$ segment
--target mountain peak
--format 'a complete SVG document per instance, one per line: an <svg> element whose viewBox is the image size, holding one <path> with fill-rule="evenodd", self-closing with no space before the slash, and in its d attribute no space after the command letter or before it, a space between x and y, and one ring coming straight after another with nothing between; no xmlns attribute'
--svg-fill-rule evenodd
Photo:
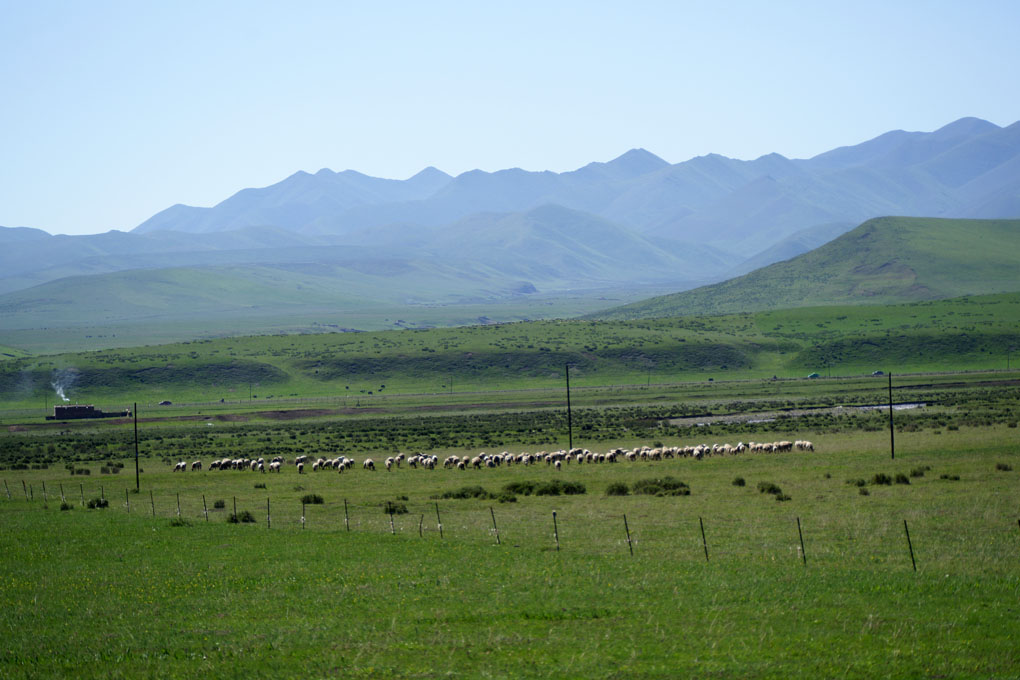
<svg viewBox="0 0 1020 680"><path fill-rule="evenodd" d="M607 163L606 165L618 169L624 169L633 174L642 174L668 167L669 163L652 153L642 148L634 148Z"/></svg>
<svg viewBox="0 0 1020 680"><path fill-rule="evenodd" d="M997 125L979 118L973 117L965 117L957 120L946 125L932 133L934 137L973 136L990 132L1000 129Z"/></svg>
<svg viewBox="0 0 1020 680"><path fill-rule="evenodd" d="M435 179L452 179L451 176L433 166L428 166L409 178L408 181L416 180Z"/></svg>

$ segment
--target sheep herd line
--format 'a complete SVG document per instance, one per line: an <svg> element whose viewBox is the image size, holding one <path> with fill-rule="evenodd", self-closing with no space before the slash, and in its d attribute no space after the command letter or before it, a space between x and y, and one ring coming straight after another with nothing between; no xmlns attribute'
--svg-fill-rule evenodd
<svg viewBox="0 0 1020 680"><path fill-rule="evenodd" d="M550 452L489 454L484 452L474 456L448 455L442 462L442 468L465 470L517 465L535 465L543 463L559 470L565 464L592 464L615 463L621 460L633 462L685 458L701 459L711 456L751 453L772 453L815 450L813 443L805 440L785 441L764 443L756 442L731 444L661 447L642 446L632 449L617 448L603 454L580 448ZM264 473L280 473L286 462L282 456L276 456L267 462L265 458L225 458L211 461L208 470L245 470ZM306 455L296 456L293 462L298 474L304 474L306 467L315 472L333 470L342 473L353 469L358 461L343 455L333 458L318 458L313 461ZM381 465L388 471L401 467L406 462L410 468L433 470L440 464L439 457L429 454L416 454L408 456L401 454L385 458ZM185 461L177 462L173 472L199 471L203 469L203 461L197 460L189 464ZM365 458L361 464L362 469L374 471L378 468L372 458Z"/></svg>

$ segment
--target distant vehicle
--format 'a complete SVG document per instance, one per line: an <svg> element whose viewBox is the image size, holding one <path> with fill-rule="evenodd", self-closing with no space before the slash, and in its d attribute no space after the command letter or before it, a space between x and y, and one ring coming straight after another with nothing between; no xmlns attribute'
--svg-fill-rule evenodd
<svg viewBox="0 0 1020 680"><path fill-rule="evenodd" d="M808 379L813 379L820 378L820 374L816 373L812 373L806 377L810 378Z"/></svg>
<svg viewBox="0 0 1020 680"><path fill-rule="evenodd" d="M163 406L167 406L172 405L172 402L168 400L162 400L164 401L160 401L158 405Z"/></svg>
<svg viewBox="0 0 1020 680"><path fill-rule="evenodd" d="M875 376L881 376L885 375L883 371L881 370L876 370L870 375Z"/></svg>

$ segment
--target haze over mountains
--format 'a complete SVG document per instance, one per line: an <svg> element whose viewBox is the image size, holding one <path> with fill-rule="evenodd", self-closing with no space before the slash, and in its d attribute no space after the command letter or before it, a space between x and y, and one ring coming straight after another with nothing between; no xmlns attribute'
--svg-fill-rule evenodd
<svg viewBox="0 0 1020 680"><path fill-rule="evenodd" d="M611 161L591 163L572 172L472 171L453 177L431 167L406 180L379 179L351 171L298 172L270 187L243 190L211 208L172 205L127 233L114 231L93 236L52 236L40 230L0 228L0 294L0 306L7 316L25 313L24 323L41 323L40 310L74 306L79 319L84 305L124 287L156 293L183 309L202 300L202 306L255 305L342 307L345 301L386 304L444 304L588 290L686 289L722 280L809 251L873 217L893 214L938 217L1001 218L1020 217L1020 122L1003 128L977 118L964 118L931 133L894 131L855 146L843 147L800 161L772 154L747 162L712 154L672 165L644 149L634 149ZM145 304L111 305L114 314L143 314Z"/></svg>

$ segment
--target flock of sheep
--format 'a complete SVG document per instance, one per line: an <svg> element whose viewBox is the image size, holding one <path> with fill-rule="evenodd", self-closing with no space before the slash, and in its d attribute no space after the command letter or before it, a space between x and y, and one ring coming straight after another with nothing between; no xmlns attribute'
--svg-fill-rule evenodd
<svg viewBox="0 0 1020 680"><path fill-rule="evenodd" d="M559 470L564 464L588 464L615 463L622 459L633 462L683 458L701 459L708 456L741 454L746 452L768 453L815 450L812 442L804 440L741 443L734 446L727 443L708 445L661 447L654 448L646 446L629 449L617 448L603 454L580 448L547 452L513 454L508 452L497 454L481 453L475 456L450 455L443 460L442 466L447 469L477 469L516 465L533 465L543 463ZM212 461L208 470L247 470L255 472L280 472L285 460L277 455L267 463L265 459L227 458ZM301 455L293 460L299 474L305 471L306 465L312 471L336 470L339 474L352 469L356 463L354 459L344 456L311 460L309 456ZM440 462L438 456L427 454L399 455L385 458L381 465L388 471L401 467L406 462L409 467L434 470ZM204 469L201 461L188 462L180 461L175 465L174 472L198 471ZM376 465L372 458L365 458L361 464L363 469L375 471Z"/></svg>

